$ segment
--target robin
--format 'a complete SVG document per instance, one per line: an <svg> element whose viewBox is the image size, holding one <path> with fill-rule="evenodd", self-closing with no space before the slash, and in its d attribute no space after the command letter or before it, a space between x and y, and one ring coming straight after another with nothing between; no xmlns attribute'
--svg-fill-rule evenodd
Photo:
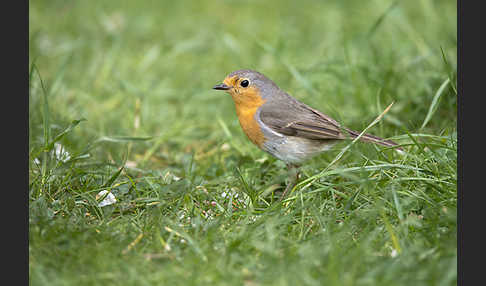
<svg viewBox="0 0 486 286"><path fill-rule="evenodd" d="M285 162L291 174L290 181L279 200L283 199L288 191L294 187L299 175L298 168L301 163L327 150L340 140L356 138L361 133L342 126L338 122L319 111L299 101L281 89L271 80L259 72L247 69L231 72L224 80L222 84L215 85L212 89L225 91L231 95L235 105L240 125L247 137L257 146L264 151ZM390 140L386 140L370 134L364 134L359 138L363 141L395 148L398 144Z"/></svg>

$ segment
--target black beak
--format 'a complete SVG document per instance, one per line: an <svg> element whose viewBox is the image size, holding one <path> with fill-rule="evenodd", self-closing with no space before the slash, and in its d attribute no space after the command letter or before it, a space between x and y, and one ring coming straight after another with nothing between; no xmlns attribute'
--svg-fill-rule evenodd
<svg viewBox="0 0 486 286"><path fill-rule="evenodd" d="M231 87L226 85L227 84L222 83L222 84L215 85L213 88L213 89L218 90L227 90L231 89Z"/></svg>

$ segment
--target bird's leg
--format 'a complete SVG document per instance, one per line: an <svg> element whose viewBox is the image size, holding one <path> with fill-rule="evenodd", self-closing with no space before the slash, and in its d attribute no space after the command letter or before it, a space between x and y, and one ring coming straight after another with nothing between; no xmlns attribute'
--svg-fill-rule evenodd
<svg viewBox="0 0 486 286"><path fill-rule="evenodd" d="M299 171L298 166L288 163L287 162L287 167L289 172L290 180L281 196L280 195L279 201L282 201L285 197L288 192L295 186L299 175Z"/></svg>

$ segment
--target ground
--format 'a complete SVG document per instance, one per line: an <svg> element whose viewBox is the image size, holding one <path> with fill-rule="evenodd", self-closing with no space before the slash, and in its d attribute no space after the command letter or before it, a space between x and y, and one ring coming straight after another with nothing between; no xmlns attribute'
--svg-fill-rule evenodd
<svg viewBox="0 0 486 286"><path fill-rule="evenodd" d="M29 274L30 285L431 285L455 285L457 281L457 160L456 111L457 33L456 1L161 1L33 1L29 2ZM230 96L210 89L234 69L251 68L264 73L288 93L351 128L397 141L408 153L404 155L374 144L344 142L303 165L299 184L282 204L276 201L288 178L284 163L259 150L242 134ZM378 123L371 124L392 103L392 107ZM110 194L113 204L99 204Z"/></svg>

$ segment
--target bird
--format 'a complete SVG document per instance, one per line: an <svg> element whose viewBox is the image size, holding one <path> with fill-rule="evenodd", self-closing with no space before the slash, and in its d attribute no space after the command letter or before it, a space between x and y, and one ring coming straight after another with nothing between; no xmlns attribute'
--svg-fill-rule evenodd
<svg viewBox="0 0 486 286"><path fill-rule="evenodd" d="M225 77L222 83L215 85L212 89L223 91L230 94L234 103L237 115L241 128L251 142L261 149L285 163L290 175L290 180L279 199L282 200L295 185L299 176L299 168L304 162L321 153L330 149L335 143L347 139L355 139L361 133L343 126L327 115L318 110L313 108L291 96L270 79L261 73L250 69L241 69L232 72ZM370 134L364 134L360 136L360 141L381 145L387 147L401 149L398 144L391 140L387 140Z"/></svg>

